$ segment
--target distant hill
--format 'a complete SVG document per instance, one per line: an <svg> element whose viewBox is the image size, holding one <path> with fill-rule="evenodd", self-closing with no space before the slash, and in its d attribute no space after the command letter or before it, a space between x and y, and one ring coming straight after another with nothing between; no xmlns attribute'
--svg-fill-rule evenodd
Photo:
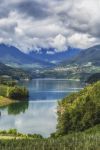
<svg viewBox="0 0 100 150"><path fill-rule="evenodd" d="M61 63L64 64L85 64L89 62L93 62L91 63L98 66L100 65L100 45L96 45L98 46L94 46L84 50L81 50L79 54L77 55L79 56L76 56L70 59L63 62Z"/></svg>
<svg viewBox="0 0 100 150"><path fill-rule="evenodd" d="M31 54L29 57L29 55L22 52L18 49L12 46L8 46L4 44L0 44L0 61L5 64L7 64L13 66L13 65L16 66L20 66L24 65L25 67L25 65L29 66L30 64L30 66L39 67L43 67L53 65L49 63L48 63L43 60L41 62L41 60L34 57L35 56L31 57Z"/></svg>
<svg viewBox="0 0 100 150"><path fill-rule="evenodd" d="M80 49L68 47L68 49L66 51L56 52L55 49L51 48L47 49L41 49L40 52L33 51L29 53L29 57L30 56L34 58L35 57L37 59L42 60L40 61L46 60L44 61L48 62L55 64L58 64L63 61L67 59L73 58L74 57L78 55L80 51Z"/></svg>
<svg viewBox="0 0 100 150"><path fill-rule="evenodd" d="M48 49L42 49L38 52L33 50L33 51L28 54L26 54L22 52L18 49L12 46L8 46L4 44L0 44L0 62L1 62L8 65L12 66L16 67L15 66L19 67L25 66L23 67L27 66L27 67L31 66L31 68L36 68L55 67L55 66L60 64L64 66L70 64L70 65L75 64L84 65L82 64L87 64L89 62L93 62L91 63L97 66L100 66L100 45L94 46L84 50L79 49L70 47L65 51L60 52L56 52L55 49L52 48Z"/></svg>
<svg viewBox="0 0 100 150"><path fill-rule="evenodd" d="M9 76L10 76L14 79L19 79L17 80L27 78L31 78L31 76L25 71L21 69L15 68L10 67L5 65L2 63L0 63L0 76L6 76L4 75Z"/></svg>
<svg viewBox="0 0 100 150"><path fill-rule="evenodd" d="M28 64L32 63L33 60L25 54L23 53L18 49L12 46L9 46L2 44L0 46L0 61L2 61L4 63L9 63L7 64L14 62L12 63L24 64L22 63L27 64L28 62Z"/></svg>

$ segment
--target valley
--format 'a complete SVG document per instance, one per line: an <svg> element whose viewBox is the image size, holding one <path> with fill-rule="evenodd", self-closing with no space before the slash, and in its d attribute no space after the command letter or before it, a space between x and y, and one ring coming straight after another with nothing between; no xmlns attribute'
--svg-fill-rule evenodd
<svg viewBox="0 0 100 150"><path fill-rule="evenodd" d="M90 76L95 73L100 73L100 65L99 67L100 60L100 56L99 54L100 50L100 46L98 45L84 50L72 48L70 46L67 51L61 52L53 52L55 51L52 49L43 49L38 52L34 51L28 54L22 52L18 49L14 47L1 44L0 47L0 52L1 50L0 57L0 62L1 60L0 68L1 66L0 70L2 70L0 73L2 75L9 75L13 78L18 79L25 79L46 78L56 78L75 79L85 81ZM48 53L48 51L50 51L54 53ZM9 50L9 54L8 56L8 52ZM5 67L4 65L5 63Z"/></svg>
<svg viewBox="0 0 100 150"><path fill-rule="evenodd" d="M100 0L7 0L0 0L0 150L100 150Z"/></svg>
<svg viewBox="0 0 100 150"><path fill-rule="evenodd" d="M75 145L75 141L73 139L77 140L76 146L77 150L83 149L85 147L91 150L91 146L97 150L98 150L99 144L99 129L100 127L99 116L100 82L96 82L100 80L100 70L99 59L100 55L97 56L95 52L95 47L99 52L99 46L95 46L88 50L84 50L69 48L69 50L65 52L54 53L51 58L51 53L47 55L47 50L43 50L43 54L34 52L30 54L24 53L14 47L10 47L6 45L1 45L0 62L0 131L0 148L2 149L7 148L7 145L11 150L16 144L16 148L21 148L23 143L26 149L30 149L34 147L37 150L39 149L38 145L40 146L44 145L45 150L47 146L51 150L52 146L59 150L60 149L68 148L73 149ZM12 139L12 147L10 144ZM88 53L88 58L90 59L86 58ZM88 112L86 110L88 106ZM7 53L9 50L9 55ZM91 51L93 53L91 56ZM95 138L90 138L92 136Z"/></svg>

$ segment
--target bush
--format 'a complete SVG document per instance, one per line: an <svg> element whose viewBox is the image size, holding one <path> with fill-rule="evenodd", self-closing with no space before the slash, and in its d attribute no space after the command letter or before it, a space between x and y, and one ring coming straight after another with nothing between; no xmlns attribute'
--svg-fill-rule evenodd
<svg viewBox="0 0 100 150"><path fill-rule="evenodd" d="M14 86L16 87L13 87L9 88L8 95L9 98L18 100L23 99L27 99L29 96L28 90L24 87Z"/></svg>
<svg viewBox="0 0 100 150"><path fill-rule="evenodd" d="M29 96L29 92L28 92L27 88L18 86L14 86L0 85L0 96L6 97L12 99L19 100L23 100L21 99L27 100Z"/></svg>
<svg viewBox="0 0 100 150"><path fill-rule="evenodd" d="M10 131L9 129L7 133L11 135L17 135L17 129L10 129Z"/></svg>
<svg viewBox="0 0 100 150"><path fill-rule="evenodd" d="M28 137L39 139L42 139L43 138L42 135L38 134L28 134Z"/></svg>

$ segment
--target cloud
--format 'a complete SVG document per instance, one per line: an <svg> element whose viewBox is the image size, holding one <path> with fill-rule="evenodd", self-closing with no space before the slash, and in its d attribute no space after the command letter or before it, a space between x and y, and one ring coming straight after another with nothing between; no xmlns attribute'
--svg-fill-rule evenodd
<svg viewBox="0 0 100 150"><path fill-rule="evenodd" d="M56 51L64 51L69 45L75 47L86 48L95 44L99 44L100 42L100 28L99 30L100 24L100 12L99 14L100 6L100 0L69 0L71 1L65 0L49 0L51 1L45 0L9 0L11 1L4 0L0 0L0 42L15 46L25 52L28 52L32 50L39 50L42 48L51 48L49 47L56 49Z"/></svg>
<svg viewBox="0 0 100 150"><path fill-rule="evenodd" d="M65 51L67 48L67 41L65 37L62 35L60 34L58 35L54 38L53 45L55 47L56 51Z"/></svg>
<svg viewBox="0 0 100 150"><path fill-rule="evenodd" d="M72 36L68 38L68 42L70 46L71 44L73 48L75 44L77 46L75 47L84 48L88 46L86 45L91 45L92 42L93 45L98 43L96 43L96 38L92 37L89 36L91 35L85 34L76 33L72 35Z"/></svg>
<svg viewBox="0 0 100 150"><path fill-rule="evenodd" d="M31 16L35 18L36 19L42 19L43 17L43 19L49 16L51 16L49 15L53 12L49 11L48 5L46 3L44 4L45 3L40 3L37 1L23 1L17 4L17 11L18 9L19 13L23 13L27 15L27 16Z"/></svg>

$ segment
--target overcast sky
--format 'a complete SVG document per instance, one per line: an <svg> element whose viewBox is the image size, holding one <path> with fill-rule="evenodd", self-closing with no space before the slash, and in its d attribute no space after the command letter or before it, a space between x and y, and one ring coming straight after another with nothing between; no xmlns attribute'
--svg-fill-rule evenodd
<svg viewBox="0 0 100 150"><path fill-rule="evenodd" d="M38 50L42 48L48 48L52 47L56 49L58 51L66 50L68 45L72 46L73 47L86 48L93 45L98 44L100 43L100 0L0 0L0 43L5 43L11 45L13 45L21 49L22 51L27 52L33 49Z"/></svg>

